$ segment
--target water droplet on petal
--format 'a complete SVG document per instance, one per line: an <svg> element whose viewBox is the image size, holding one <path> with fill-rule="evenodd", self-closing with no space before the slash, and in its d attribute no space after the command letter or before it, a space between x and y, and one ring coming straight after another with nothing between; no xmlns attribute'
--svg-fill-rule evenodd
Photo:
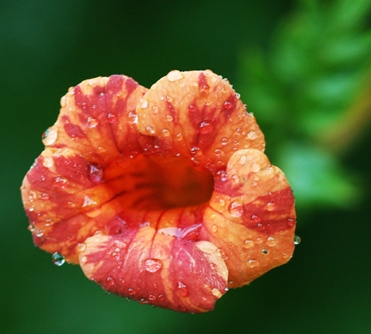
<svg viewBox="0 0 371 334"><path fill-rule="evenodd" d="M294 239L294 243L295 245L299 245L301 241L301 238L299 236L295 236Z"/></svg>
<svg viewBox="0 0 371 334"><path fill-rule="evenodd" d="M170 135L170 131L168 129L164 128L165 129L161 129L163 130L161 131L164 137L165 136L169 136Z"/></svg>
<svg viewBox="0 0 371 334"><path fill-rule="evenodd" d="M241 156L239 161L240 165L244 165L247 161L247 157L243 155L244 156Z"/></svg>
<svg viewBox="0 0 371 334"><path fill-rule="evenodd" d="M227 100L227 101L224 102L223 107L225 110L232 110L233 106L232 102L231 102Z"/></svg>
<svg viewBox="0 0 371 334"><path fill-rule="evenodd" d="M267 210L269 211L273 211L274 209L274 207L275 203L273 202L268 202L267 205Z"/></svg>
<svg viewBox="0 0 371 334"><path fill-rule="evenodd" d="M260 171L260 169L261 169L259 164L258 163L254 163L252 166L252 171L255 172L255 173Z"/></svg>
<svg viewBox="0 0 371 334"><path fill-rule="evenodd" d="M154 128L148 125L149 126L146 126L145 130L151 134L154 134L155 132Z"/></svg>
<svg viewBox="0 0 371 334"><path fill-rule="evenodd" d="M145 261L145 270L151 273L154 273L159 271L162 267L162 261L158 259L152 258L150 258Z"/></svg>
<svg viewBox="0 0 371 334"><path fill-rule="evenodd" d="M170 72L167 75L167 79L171 82L179 80L183 78L183 74L179 71L178 70L174 70Z"/></svg>
<svg viewBox="0 0 371 334"><path fill-rule="evenodd" d="M251 140L253 140L257 138L257 135L255 131L251 131L247 134L247 138Z"/></svg>
<svg viewBox="0 0 371 334"><path fill-rule="evenodd" d="M63 177L59 176L55 177L54 180L55 184L61 188L64 188L65 184L66 186L67 180L67 179Z"/></svg>
<svg viewBox="0 0 371 334"><path fill-rule="evenodd" d="M221 140L223 146L228 144L228 138L226 137L222 137Z"/></svg>
<svg viewBox="0 0 371 334"><path fill-rule="evenodd" d="M87 195L84 196L84 201L82 207L84 208L96 205L98 203L95 201Z"/></svg>
<svg viewBox="0 0 371 334"><path fill-rule="evenodd" d="M41 194L41 199L44 200L49 200L50 199L50 195L49 194L44 192L44 193Z"/></svg>
<svg viewBox="0 0 371 334"><path fill-rule="evenodd" d="M228 209L229 212L232 217L238 217L242 216L243 212L243 206L240 200L236 200L234 201L233 201L229 204Z"/></svg>
<svg viewBox="0 0 371 334"><path fill-rule="evenodd" d="M86 248L86 247L85 243L78 243L77 247L77 251L79 252L83 252Z"/></svg>
<svg viewBox="0 0 371 334"><path fill-rule="evenodd" d="M128 294L130 297L134 297L136 294L135 290L132 288L128 288Z"/></svg>
<svg viewBox="0 0 371 334"><path fill-rule="evenodd" d="M112 124L113 123L117 122L117 117L116 115L112 113L108 113L107 115L107 119L108 123Z"/></svg>
<svg viewBox="0 0 371 334"><path fill-rule="evenodd" d="M43 134L42 137L42 141L45 146L51 145L56 141L57 137L57 131L55 127L56 126L51 126L53 127L49 127Z"/></svg>
<svg viewBox="0 0 371 334"><path fill-rule="evenodd" d="M246 239L244 242L246 248L252 248L254 246L254 242L251 240L250 239Z"/></svg>
<svg viewBox="0 0 371 334"><path fill-rule="evenodd" d="M86 125L90 128L94 128L98 125L98 121L94 118L89 116L87 119L87 121Z"/></svg>
<svg viewBox="0 0 371 334"><path fill-rule="evenodd" d="M51 168L54 164L54 159L51 157L44 157L43 160L42 165L43 163L43 166L47 168Z"/></svg>
<svg viewBox="0 0 371 334"><path fill-rule="evenodd" d="M250 267L251 268L255 268L258 264L257 260L253 259L250 259L247 261Z"/></svg>
<svg viewBox="0 0 371 334"><path fill-rule="evenodd" d="M148 301L152 302L156 300L156 297L154 295L150 294L148 297Z"/></svg>
<svg viewBox="0 0 371 334"><path fill-rule="evenodd" d="M166 119L168 122L172 122L173 120L173 116L169 115L166 115Z"/></svg>
<svg viewBox="0 0 371 334"><path fill-rule="evenodd" d="M176 289L177 293L182 297L184 297L188 296L189 292L187 287L183 282L179 281L178 281Z"/></svg>
<svg viewBox="0 0 371 334"><path fill-rule="evenodd" d="M57 252L56 252L52 254L52 260L55 265L60 266L64 264L65 263L65 259L63 255L62 255Z"/></svg>
<svg viewBox="0 0 371 334"><path fill-rule="evenodd" d="M141 108L145 109L146 107L147 109L148 103L148 101L144 99L142 99L140 100Z"/></svg>
<svg viewBox="0 0 371 334"><path fill-rule="evenodd" d="M88 171L89 172L88 176L90 181L94 183L98 183L102 182L103 178L103 170L99 165L92 163L93 164L89 164Z"/></svg>
<svg viewBox="0 0 371 334"><path fill-rule="evenodd" d="M276 245L276 241L274 237L270 236L271 237L268 237L267 241L267 245L272 247Z"/></svg>
<svg viewBox="0 0 371 334"><path fill-rule="evenodd" d="M201 122L200 122L199 126L200 132L200 134L206 134L210 133L213 129L213 126L211 122L206 120Z"/></svg>
<svg viewBox="0 0 371 334"><path fill-rule="evenodd" d="M43 237L43 231L39 229L35 229L34 232L35 236L40 238Z"/></svg>
<svg viewBox="0 0 371 334"><path fill-rule="evenodd" d="M212 230L211 228L212 232L216 233L218 230L218 229L217 225L212 225Z"/></svg>
<svg viewBox="0 0 371 334"><path fill-rule="evenodd" d="M219 157L223 152L221 149L217 148L214 150L216 156Z"/></svg>

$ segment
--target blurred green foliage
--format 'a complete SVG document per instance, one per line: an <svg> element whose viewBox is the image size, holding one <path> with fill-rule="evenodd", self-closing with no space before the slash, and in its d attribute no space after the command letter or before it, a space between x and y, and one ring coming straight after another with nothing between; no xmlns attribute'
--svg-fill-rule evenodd
<svg viewBox="0 0 371 334"><path fill-rule="evenodd" d="M249 109L257 115L260 124L267 137L269 150L272 142L272 158L285 172L293 187L297 201L298 208L311 209L316 206L324 206L353 207L359 200L359 188L353 170L342 168L341 153L362 129L360 123L355 130L351 126L355 119L363 118L365 113L363 109L355 111L354 106L360 98L371 100L369 96L361 96L366 84L371 84L370 76L371 62L371 31L366 29L371 7L371 2L363 0L342 0L327 2L315 0L300 0L295 11L275 32L271 46L268 52L258 49L248 48L241 56L240 82L241 92L248 102ZM368 116L371 116L371 111L367 110ZM353 119L350 123L349 116Z"/></svg>
<svg viewBox="0 0 371 334"><path fill-rule="evenodd" d="M0 1L0 143L0 246L2 257L0 263L0 333L10 334L29 333L172 333L336 333L362 334L371 332L371 290L370 241L371 185L370 62L370 0L350 0L317 1L313 0L209 1L192 0L180 2L169 1L87 0L56 0L49 2L38 0ZM41 133L57 119L60 99L70 87L88 78L123 72L147 87L172 69L189 70L206 68L228 78L256 117L266 136L268 157L285 172L294 188L298 207L298 234L303 238L293 258L287 265L273 270L246 287L229 291L217 304L215 311L201 315L181 314L131 302L107 293L85 278L78 266L64 265L58 268L52 264L51 255L33 247L19 192L21 181L32 163L42 150Z"/></svg>

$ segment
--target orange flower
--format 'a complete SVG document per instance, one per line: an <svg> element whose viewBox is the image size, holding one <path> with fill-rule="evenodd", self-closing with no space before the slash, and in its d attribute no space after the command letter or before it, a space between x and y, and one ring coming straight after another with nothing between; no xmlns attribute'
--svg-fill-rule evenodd
<svg viewBox="0 0 371 334"><path fill-rule="evenodd" d="M101 285L105 290L146 303L183 312L205 312L213 309L216 301L230 288L243 286L269 270L286 262L291 258L294 248L295 211L292 191L282 171L271 165L263 152L265 145L263 134L256 123L253 115L249 114L228 81L207 70L186 72L172 71L148 90L126 76L116 75L106 78L101 77L85 81L70 90L61 100L61 111L56 123L44 133L43 143L46 147L25 177L22 187L22 196L35 244L46 251L52 253L57 264L67 262L80 264L86 276Z"/></svg>

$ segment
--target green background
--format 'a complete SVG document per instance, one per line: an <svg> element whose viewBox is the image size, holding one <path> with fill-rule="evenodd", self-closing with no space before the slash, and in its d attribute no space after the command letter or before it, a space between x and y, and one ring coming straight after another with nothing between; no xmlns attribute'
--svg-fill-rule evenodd
<svg viewBox="0 0 371 334"><path fill-rule="evenodd" d="M325 144L318 145L308 132L282 129L290 117L269 123L266 119L274 119L249 102L249 88L244 70L249 52L258 48L265 56L274 51L274 43L281 28L298 8L298 2L281 0L243 1L86 1L0 1L0 157L0 250L0 333L286 333L371 333L371 277L370 206L371 135L369 118L365 117L356 139L342 152L328 150ZM305 174L291 166L287 175L298 195L298 220L297 233L302 239L292 260L286 265L273 270L246 287L229 291L217 304L213 312L199 315L181 314L126 300L104 292L100 287L86 279L79 267L65 264L61 268L52 264L51 255L34 247L18 189L24 176L35 159L42 152L41 133L57 119L60 98L73 86L85 79L119 73L130 76L143 85L148 87L172 69L187 70L207 68L228 78L255 115L266 136L268 150L277 162L281 160L292 161L298 156L297 151L284 150L278 138L288 147L304 140L308 148L317 147L331 153L342 172L334 176L331 169L316 185L312 194L305 193L307 186L300 183L307 177L321 174L322 164L311 164L304 154L301 161ZM354 175L357 197L352 188L340 187L342 175ZM296 115L293 106L292 118Z"/></svg>

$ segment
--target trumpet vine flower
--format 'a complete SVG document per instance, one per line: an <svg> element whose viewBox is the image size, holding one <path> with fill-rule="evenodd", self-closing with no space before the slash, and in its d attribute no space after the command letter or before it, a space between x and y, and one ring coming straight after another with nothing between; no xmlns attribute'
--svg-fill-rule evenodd
<svg viewBox="0 0 371 334"><path fill-rule="evenodd" d="M53 254L54 262L60 266L64 261L80 265L85 275L108 291L141 302L177 311L198 313L213 310L216 301L229 289L244 286L271 269L287 262L292 256L294 249L294 234L296 218L292 190L282 171L271 164L264 153L265 139L253 115L247 112L245 106L228 81L208 70L183 72L173 70L148 89L122 74L87 80L69 90L61 100L61 109L57 121L43 135L44 149L24 178L21 190L24 205L35 245Z"/></svg>

